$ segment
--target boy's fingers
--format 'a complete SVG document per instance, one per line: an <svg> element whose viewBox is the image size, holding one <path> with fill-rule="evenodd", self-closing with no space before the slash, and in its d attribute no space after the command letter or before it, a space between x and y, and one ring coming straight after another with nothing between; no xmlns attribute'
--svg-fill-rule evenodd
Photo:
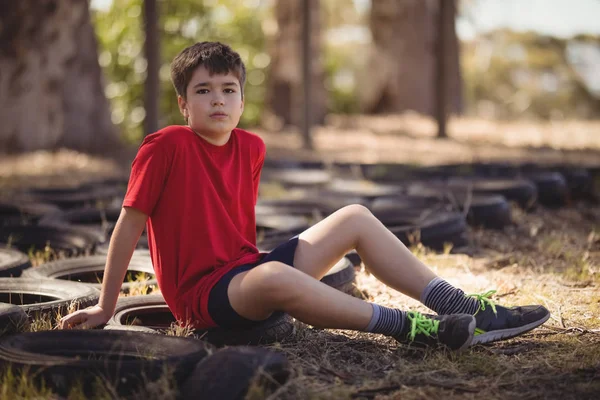
<svg viewBox="0 0 600 400"><path fill-rule="evenodd" d="M87 318L84 314L76 313L65 317L64 318L60 320L60 324L61 328L66 329L76 328L80 323L85 321L88 319Z"/></svg>

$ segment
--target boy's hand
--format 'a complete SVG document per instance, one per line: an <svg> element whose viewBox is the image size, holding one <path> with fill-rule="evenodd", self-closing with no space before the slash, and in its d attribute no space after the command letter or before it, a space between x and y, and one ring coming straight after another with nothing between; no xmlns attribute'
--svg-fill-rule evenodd
<svg viewBox="0 0 600 400"><path fill-rule="evenodd" d="M90 329L106 323L111 317L110 315L106 315L105 311L100 306L96 305L82 310L77 311L60 319L58 326L59 329Z"/></svg>

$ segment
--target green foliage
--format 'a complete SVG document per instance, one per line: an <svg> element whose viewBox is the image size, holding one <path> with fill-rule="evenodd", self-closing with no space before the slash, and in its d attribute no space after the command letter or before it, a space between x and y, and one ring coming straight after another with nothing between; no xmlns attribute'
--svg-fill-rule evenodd
<svg viewBox="0 0 600 400"><path fill-rule="evenodd" d="M261 24L269 11L263 6L256 6L256 2L227 0L222 1L168 0L158 0L162 66L160 70L161 92L159 125L182 124L183 120L178 110L175 93L170 80L170 62L181 49L200 41L220 41L230 45L239 52L247 67L248 77L245 88L245 109L240 126L257 124L263 108L266 72L271 59L265 52L265 35ZM113 121L121 130L125 139L131 142L139 142L143 136L142 125L144 117L143 98L143 86L146 75L146 62L143 52L143 29L142 0L114 0L107 11L93 10L93 18L99 43L99 59L107 80L106 93L111 103Z"/></svg>
<svg viewBox="0 0 600 400"><path fill-rule="evenodd" d="M492 117L509 119L517 117L527 117L539 119L574 118L595 118L600 114L600 100L593 95L575 69L567 54L573 46L582 43L590 43L600 51L600 38L587 36L565 39L543 36L530 32L521 33L504 30L499 30L482 36L475 41L463 44L462 63L466 102L474 113L490 113Z"/></svg>

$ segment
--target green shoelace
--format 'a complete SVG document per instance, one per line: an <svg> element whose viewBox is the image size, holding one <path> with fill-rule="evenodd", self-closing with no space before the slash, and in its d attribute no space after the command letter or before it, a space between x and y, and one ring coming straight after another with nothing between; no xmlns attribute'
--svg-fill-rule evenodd
<svg viewBox="0 0 600 400"><path fill-rule="evenodd" d="M414 311L409 311L407 314L407 319L410 321L411 327L408 337L413 342L416 336L416 335L421 333L429 337L433 334L435 334L438 332L439 324L439 320L434 320L425 316L418 312Z"/></svg>
<svg viewBox="0 0 600 400"><path fill-rule="evenodd" d="M484 311L488 305L491 307L495 315L497 315L495 304L490 298L492 295L496 293L496 290L489 290L489 291L482 294L468 294L464 296L467 297L473 297L478 301L480 306L478 310L475 314L476 315L480 310Z"/></svg>

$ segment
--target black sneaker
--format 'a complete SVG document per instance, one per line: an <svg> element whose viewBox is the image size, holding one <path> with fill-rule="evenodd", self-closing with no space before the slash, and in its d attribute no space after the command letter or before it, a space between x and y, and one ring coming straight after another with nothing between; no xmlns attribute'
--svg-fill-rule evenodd
<svg viewBox="0 0 600 400"><path fill-rule="evenodd" d="M461 350L469 346L473 340L476 323L475 319L472 315L466 314L438 315L426 315L413 311L407 312L407 321L409 325L399 337L394 337L397 341L411 345L424 346L435 346L442 345L454 350Z"/></svg>
<svg viewBox="0 0 600 400"><path fill-rule="evenodd" d="M466 295L476 298L479 302L479 310L474 314L476 321L475 335L472 344L481 344L511 338L534 329L544 323L549 319L550 315L549 311L544 307L540 305L535 305L521 306L508 308L494 304L489 298L495 291L493 290L483 294Z"/></svg>

